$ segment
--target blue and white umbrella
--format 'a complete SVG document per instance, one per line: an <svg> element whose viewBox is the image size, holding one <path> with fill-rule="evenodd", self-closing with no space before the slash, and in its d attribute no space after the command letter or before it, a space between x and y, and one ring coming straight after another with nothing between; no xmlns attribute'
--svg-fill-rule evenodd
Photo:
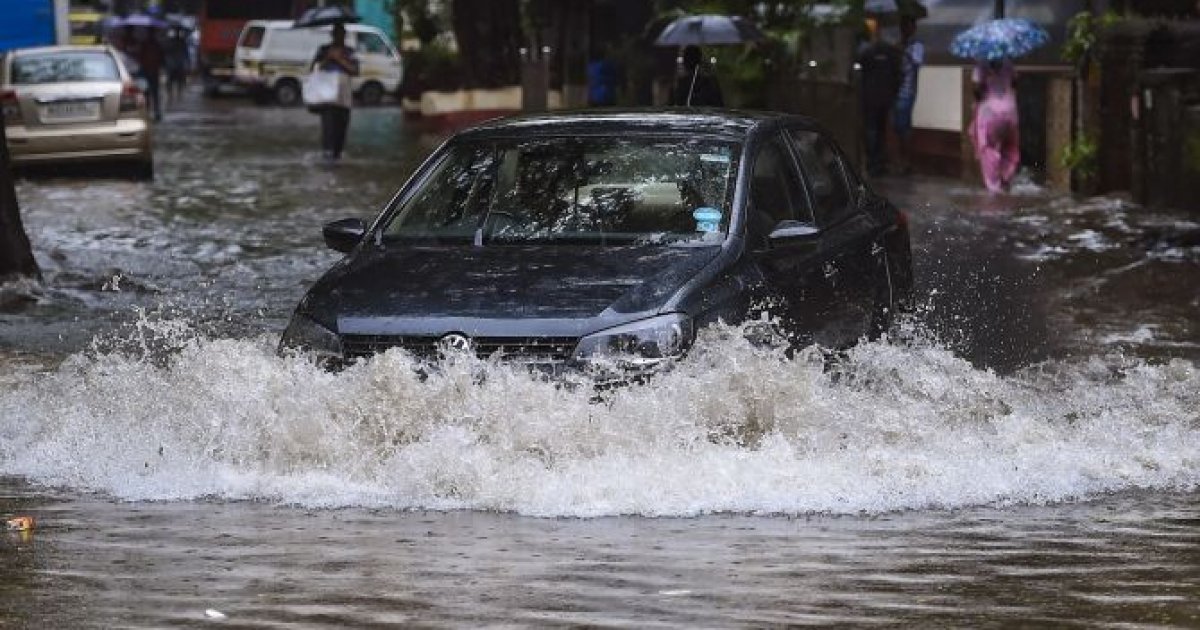
<svg viewBox="0 0 1200 630"><path fill-rule="evenodd" d="M666 26L654 43L658 46L687 46L691 45L702 46L738 44L763 39L763 34L756 25L746 19L736 16L714 15L698 15L678 18Z"/></svg>
<svg viewBox="0 0 1200 630"><path fill-rule="evenodd" d="M989 61L1020 57L1048 43L1049 35L1043 28L1026 19L1020 18L991 19L956 35L950 46L951 53L958 57L983 61Z"/></svg>

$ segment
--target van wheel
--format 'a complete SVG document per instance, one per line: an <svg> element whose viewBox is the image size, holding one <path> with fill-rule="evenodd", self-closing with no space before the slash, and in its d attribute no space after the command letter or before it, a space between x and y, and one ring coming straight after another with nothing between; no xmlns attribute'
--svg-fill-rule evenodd
<svg viewBox="0 0 1200 630"><path fill-rule="evenodd" d="M383 86L377 82L369 82L360 89L359 97L364 105L371 106L379 105L383 101L384 91Z"/></svg>
<svg viewBox="0 0 1200 630"><path fill-rule="evenodd" d="M299 83L292 79L283 79L278 82L274 89L274 93L275 101L280 105L286 107L291 107L298 106L301 101L301 89Z"/></svg>

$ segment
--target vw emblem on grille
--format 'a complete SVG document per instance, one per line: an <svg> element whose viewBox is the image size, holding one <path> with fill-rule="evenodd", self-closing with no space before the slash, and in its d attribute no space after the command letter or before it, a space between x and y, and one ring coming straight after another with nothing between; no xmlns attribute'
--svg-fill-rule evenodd
<svg viewBox="0 0 1200 630"><path fill-rule="evenodd" d="M442 337L439 341L440 349L444 352L471 352L473 344L467 336L456 333L452 333Z"/></svg>

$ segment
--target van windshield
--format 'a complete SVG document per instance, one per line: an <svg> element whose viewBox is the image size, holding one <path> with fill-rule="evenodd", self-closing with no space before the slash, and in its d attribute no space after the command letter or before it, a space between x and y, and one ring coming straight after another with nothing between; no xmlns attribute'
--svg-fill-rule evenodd
<svg viewBox="0 0 1200 630"><path fill-rule="evenodd" d="M575 136L458 144L451 146L385 227L384 237L484 243L575 242L617 245L635 243L720 243L729 225L732 189L741 147L736 143L718 140L636 136L623 138Z"/></svg>
<svg viewBox="0 0 1200 630"><path fill-rule="evenodd" d="M261 47L264 38L265 28L260 26L254 26L245 30L242 35L241 40L238 45L241 47L249 49L257 49Z"/></svg>

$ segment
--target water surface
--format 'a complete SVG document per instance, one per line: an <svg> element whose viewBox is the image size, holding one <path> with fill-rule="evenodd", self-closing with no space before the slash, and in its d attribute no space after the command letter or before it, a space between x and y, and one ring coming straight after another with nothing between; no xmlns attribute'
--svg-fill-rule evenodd
<svg viewBox="0 0 1200 630"><path fill-rule="evenodd" d="M557 625L752 627L789 624L1010 626L1014 625L1200 626L1200 327L1200 251L1188 237L1199 225L1188 215L1144 210L1118 199L1073 200L1027 186L1002 199L939 180L886 181L886 191L911 214L921 308L882 343L862 344L833 369L814 351L792 360L746 343L737 330L709 330L689 363L645 386L618 390L598 401L587 388L561 388L506 366L460 361L423 380L399 351L333 375L273 351L278 334L303 290L338 256L321 247L320 223L346 216L371 217L440 138L423 134L391 108L355 111L348 159L334 169L319 166L316 118L306 113L195 98L157 130L158 177L151 184L80 176L28 178L18 188L25 220L47 279L33 306L0 314L0 515L33 514L40 524L32 533L0 533L0 627L158 627L209 623L243 627Z"/></svg>

